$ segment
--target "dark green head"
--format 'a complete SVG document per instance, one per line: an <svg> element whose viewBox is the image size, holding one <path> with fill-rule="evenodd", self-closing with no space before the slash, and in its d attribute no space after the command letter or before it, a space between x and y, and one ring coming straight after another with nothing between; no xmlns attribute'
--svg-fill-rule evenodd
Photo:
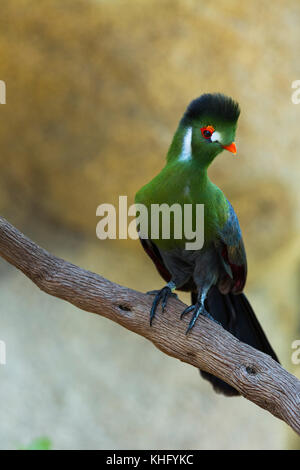
<svg viewBox="0 0 300 470"><path fill-rule="evenodd" d="M173 160L174 149L179 159L183 160L193 159L198 161L203 166L208 166L215 157L224 149L236 154L236 148L234 142L238 118L240 113L240 109L238 103L231 98L219 93L217 94L204 94L190 103L181 121L170 150L170 156Z"/></svg>

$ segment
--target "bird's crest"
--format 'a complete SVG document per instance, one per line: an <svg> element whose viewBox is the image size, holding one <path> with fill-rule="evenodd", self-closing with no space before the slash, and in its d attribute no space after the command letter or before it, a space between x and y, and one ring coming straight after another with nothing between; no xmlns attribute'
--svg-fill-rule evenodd
<svg viewBox="0 0 300 470"><path fill-rule="evenodd" d="M192 121L196 119L200 119L208 116L216 118L219 120L231 122L236 122L240 114L240 109L239 104L230 97L224 95L220 93L212 94L208 93L202 95L191 102L188 107L182 119L182 123L186 125Z"/></svg>

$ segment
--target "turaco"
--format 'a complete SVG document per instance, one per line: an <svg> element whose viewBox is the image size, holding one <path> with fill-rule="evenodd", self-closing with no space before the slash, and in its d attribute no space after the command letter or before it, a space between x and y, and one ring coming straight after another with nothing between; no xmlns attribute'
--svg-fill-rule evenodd
<svg viewBox="0 0 300 470"><path fill-rule="evenodd" d="M167 284L160 290L150 292L155 295L150 314L151 325L159 306L163 312L166 307L168 298L174 294L173 290L178 290L191 292L191 305L183 311L181 318L186 315L191 315L187 333L191 330L200 314L218 322L240 340L268 354L277 361L277 357L266 337L243 291L246 282L247 268L246 255L238 219L232 206L223 193L209 178L207 172L209 166L218 154L225 150L235 154L237 149L234 141L240 110L238 103L231 98L219 93L215 94L204 94L190 103L180 122L168 152L165 165L160 173L138 191L135 202L146 206L151 213L151 204L181 204L204 205L204 244L200 250L186 250L185 239L174 238L174 231L170 233L169 239L140 238L143 247L154 263L158 271ZM200 371L202 376L211 382L215 390L228 396L239 395L238 391L218 378L204 371Z"/></svg>

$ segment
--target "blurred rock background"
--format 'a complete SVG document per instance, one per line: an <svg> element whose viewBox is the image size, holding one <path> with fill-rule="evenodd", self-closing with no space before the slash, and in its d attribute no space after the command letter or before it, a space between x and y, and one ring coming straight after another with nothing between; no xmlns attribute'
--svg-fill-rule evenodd
<svg viewBox="0 0 300 470"><path fill-rule="evenodd" d="M300 78L299 45L300 35L299 25L300 5L297 0L253 1L221 0L214 2L199 0L12 0L1 5L0 30L1 78L7 85L7 104L0 106L0 213L45 248L86 268L97 271L112 280L143 291L160 287L161 281L136 241L100 241L96 239L96 208L101 202L117 203L119 195L127 195L131 204L136 191L162 168L167 149L178 122L188 102L203 92L219 90L239 100L242 110L237 137L238 158L225 153L214 162L209 174L231 200L240 218L249 260L248 295L284 366L300 377L300 368L291 362L291 341L300 338L299 311L300 248L299 133L300 106L291 103L292 81ZM165 356L142 339L101 318L80 311L40 292L26 279L3 261L0 265L0 338L7 343L7 366L0 366L0 448L14 448L42 435L50 437L55 448L181 448L190 449L299 448L299 440L282 423L243 399L227 399L213 394L208 384L200 380L196 370Z"/></svg>

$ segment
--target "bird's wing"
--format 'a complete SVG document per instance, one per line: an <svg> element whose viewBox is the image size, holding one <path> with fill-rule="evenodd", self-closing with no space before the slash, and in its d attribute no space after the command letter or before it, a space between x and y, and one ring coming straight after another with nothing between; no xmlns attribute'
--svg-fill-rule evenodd
<svg viewBox="0 0 300 470"><path fill-rule="evenodd" d="M227 221L218 234L218 239L216 242L216 247L221 257L225 270L227 274L223 280L223 284L228 292L228 286L230 286L229 291L230 291L236 294L242 292L246 282L247 272L247 260L239 222L234 210L229 201L228 200L229 216ZM220 285L221 289L222 291L222 281Z"/></svg>
<svg viewBox="0 0 300 470"><path fill-rule="evenodd" d="M161 255L156 245L149 239L145 239L139 238L142 245L142 246L147 254L151 259L155 265L157 270L163 279L168 283L171 279L171 275L165 265Z"/></svg>

